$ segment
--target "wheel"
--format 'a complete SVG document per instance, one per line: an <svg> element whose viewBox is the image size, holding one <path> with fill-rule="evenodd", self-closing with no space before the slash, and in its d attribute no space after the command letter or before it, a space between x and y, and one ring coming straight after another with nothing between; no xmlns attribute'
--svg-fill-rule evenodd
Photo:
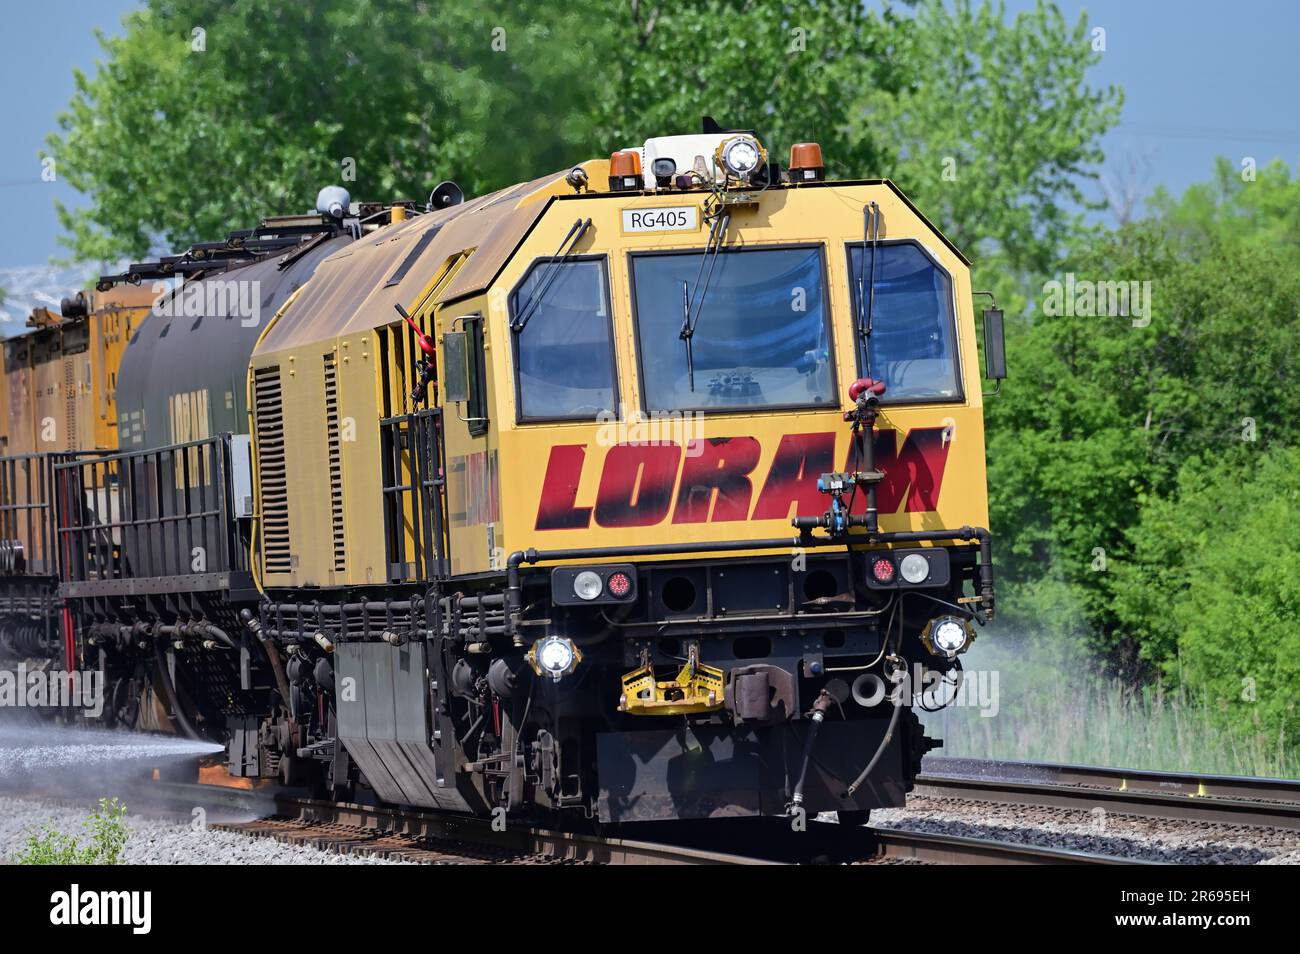
<svg viewBox="0 0 1300 954"><path fill-rule="evenodd" d="M858 827L862 826L868 823L870 814L870 810L843 810L837 812L838 822L842 825L846 825Z"/></svg>

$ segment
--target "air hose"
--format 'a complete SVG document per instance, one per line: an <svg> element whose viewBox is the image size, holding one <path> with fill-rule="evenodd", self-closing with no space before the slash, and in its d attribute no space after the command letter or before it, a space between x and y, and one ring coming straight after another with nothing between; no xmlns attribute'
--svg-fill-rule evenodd
<svg viewBox="0 0 1300 954"><path fill-rule="evenodd" d="M858 789L867 779L878 764L894 735L903 705L901 698L895 705L885 734L873 756L861 773L845 791L844 798L852 797Z"/></svg>
<svg viewBox="0 0 1300 954"><path fill-rule="evenodd" d="M155 640L153 645L161 682L170 707L172 717L185 735L192 739L199 740L204 739L185 715L176 690L170 675L170 671L162 650L160 640Z"/></svg>
<svg viewBox="0 0 1300 954"><path fill-rule="evenodd" d="M803 791L808 767L810 763L815 742L819 729L833 701L833 697L823 688L814 703L810 714L811 722L805 742L801 766L797 781L793 791L789 811L792 814L801 807L803 800Z"/></svg>

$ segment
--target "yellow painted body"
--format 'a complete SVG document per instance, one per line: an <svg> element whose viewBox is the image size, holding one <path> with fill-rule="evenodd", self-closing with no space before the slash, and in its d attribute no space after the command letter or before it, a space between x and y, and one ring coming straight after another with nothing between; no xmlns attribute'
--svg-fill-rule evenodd
<svg viewBox="0 0 1300 954"><path fill-rule="evenodd" d="M251 370L278 368L283 395L292 569L264 573L263 586L368 584L386 581L378 420L409 411L404 394L412 386L404 364L415 339L392 311L398 301L432 337L463 329L466 316L483 315L487 433L472 435L465 404L443 405L450 568L455 576L502 570L507 553L532 548L544 550L793 537L792 510L773 518L674 523L672 508L657 524L606 528L594 520L581 529L536 529L544 473L555 445L582 445L583 464L572 505L592 507L607 453L621 439L638 440L636 409L642 407L631 303L628 254L641 250L703 249L708 225L695 232L623 233L623 209L704 204L707 192L585 194L576 197L557 175L449 210L395 224L329 260L273 323L254 353ZM785 435L833 433L836 469L843 468L849 456L848 387L858 376L846 247L862 241L863 205L875 201L881 209L882 240L914 239L951 275L963 399L950 403L889 407L888 398L876 428L894 430L900 447L914 428L943 429L946 461L932 508L907 510L908 492L895 511L881 514L882 531L988 526L981 388L968 264L888 181L768 189L753 206L735 208L726 247L824 243L838 409L705 413L692 439L752 437L761 445L751 509ZM537 260L552 257L576 219L592 220L575 254L607 257L621 412L620 422L519 423L516 406L509 295ZM356 427L352 439L338 441L333 487L322 362L334 356L340 418ZM346 558L337 564L330 501L342 495ZM584 164L593 185L608 177L607 162ZM438 221L444 226L419 252L419 237ZM413 255L411 268L397 281L400 265ZM447 378L440 347L438 378ZM349 303L331 315L336 300ZM642 431L652 441L666 434ZM707 549L688 558L708 559Z"/></svg>
<svg viewBox="0 0 1300 954"><path fill-rule="evenodd" d="M641 408L627 254L632 251L703 248L706 232L623 235L620 224L623 207L680 206L700 196L673 194L662 196L611 196L586 202L555 203L487 295L486 350L489 362L491 432L474 441L455 420L456 407L446 408L454 573L489 570L487 523L454 519L474 498L494 492L492 485L462 476L451 461L475 454L497 454L500 514L491 535L500 556L521 549L567 549L791 536L793 510L782 519L675 523L671 512L654 526L606 529L593 519L585 529L536 531L542 476L553 444L585 444L585 460L574 506L589 507L594 503L606 453L619 436L637 437L635 425L620 431L604 423L517 423L507 296L537 258L551 256L576 216L591 217L593 226L576 253L608 254L620 398L626 408ZM952 276L956 300L957 336L965 398L961 403L885 408L876 427L896 430L899 445L914 427L946 427L951 441L936 512L881 514L880 526L886 531L986 526L988 522L982 402L968 267L888 185L870 185L766 192L756 212L737 211L728 238L729 247L825 241L838 388L845 401L838 410L704 414L699 438L753 436L764 449L754 473L756 486L769 471L782 435L827 432L836 434L835 464L848 461L850 434L841 414L852 406L845 392L856 377L855 326L851 312L846 243L861 242L862 204L874 200L880 204L889 239L916 238ZM439 332L448 331L455 317L483 306L478 300L440 313ZM643 430L649 439L672 439L673 429Z"/></svg>
<svg viewBox="0 0 1300 954"><path fill-rule="evenodd" d="M33 329L4 342L4 390L0 439L3 454L14 455L86 449L116 450L118 446L115 397L117 372L132 332L147 314L154 295L148 289L124 285L108 292L90 294L87 317L69 320L39 308L28 322Z"/></svg>

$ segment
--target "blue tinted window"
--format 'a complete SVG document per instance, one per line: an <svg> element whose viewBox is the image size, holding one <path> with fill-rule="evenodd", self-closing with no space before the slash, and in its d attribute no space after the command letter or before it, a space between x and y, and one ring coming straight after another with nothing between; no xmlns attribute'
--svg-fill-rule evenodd
<svg viewBox="0 0 1300 954"><path fill-rule="evenodd" d="M644 402L648 411L696 409L826 405L835 403L827 308L823 283L823 262L820 248L759 249L720 251L711 279L699 297L701 253L637 255L631 259ZM688 372L686 343L680 337L684 316L684 296L694 294L696 299L692 344L694 380Z"/></svg>
<svg viewBox="0 0 1300 954"><path fill-rule="evenodd" d="M512 320L527 319L524 328L515 334L520 412L522 418L594 418L602 411L615 411L615 373L605 265L603 260L581 260L558 264L538 262L512 297Z"/></svg>
<svg viewBox="0 0 1300 954"><path fill-rule="evenodd" d="M855 327L866 320L867 303L871 303L871 325L869 362L862 336L857 336L860 373L886 382L885 400L952 400L961 397L957 369L951 281L946 272L934 263L917 245L910 243L886 243L875 246L874 300L870 294L873 247L849 246L849 275Z"/></svg>

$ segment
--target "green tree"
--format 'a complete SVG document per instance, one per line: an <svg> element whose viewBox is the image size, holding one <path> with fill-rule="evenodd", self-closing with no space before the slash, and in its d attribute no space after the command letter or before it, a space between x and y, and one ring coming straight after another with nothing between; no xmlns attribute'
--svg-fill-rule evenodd
<svg viewBox="0 0 1300 954"><path fill-rule="evenodd" d="M148 0L120 38L103 39L105 59L95 76L78 74L76 93L48 147L73 185L93 199L83 210L60 209L74 257L96 260L213 238L267 213L302 208L322 185L339 181L345 159L355 160L355 181L343 181L357 197L422 197L438 178L455 178L474 195L660 135L696 131L705 113L732 127L756 127L781 162L793 141L818 140L836 176L894 178L954 239L987 256L989 277L1051 260L1078 217L1059 210L1080 200L1077 183L1099 159L1098 136L1116 119L1118 93L1088 89L1083 76L1092 59L1081 20L1071 29L1050 3L1008 22L1002 6L934 0L871 11L855 0L704 0L699 4L605 0L581 8L529 1L434 5L393 0L322 0L308 5L274 0ZM948 156L955 157L956 180L944 176Z"/></svg>
<svg viewBox="0 0 1300 954"><path fill-rule="evenodd" d="M977 278L1008 291L1011 284L998 279L1008 273L1016 277L1045 272L1059 261L1069 242L1085 233L1081 214L1089 205L1082 188L1102 163L1101 135L1118 121L1123 95L1114 86L1095 90L1086 83L1086 72L1101 56L1092 49L1086 16L1070 25L1055 5L1042 1L1008 21L1004 4L957 2L922 4L891 50L890 68L902 90L873 87L863 101L862 119L890 150L890 163L881 171L895 180L936 224L977 262Z"/></svg>
<svg viewBox="0 0 1300 954"><path fill-rule="evenodd" d="M1212 181L1190 186L1181 197L1175 197L1162 187L1157 188L1147 203L1153 217L1161 221L1172 239L1185 247L1202 248L1213 242L1262 248L1300 250L1300 179L1293 178L1289 168L1279 159L1253 171L1235 167L1225 158L1220 157L1216 162Z"/></svg>
<svg viewBox="0 0 1300 954"><path fill-rule="evenodd" d="M1270 448L1300 445L1300 308L1300 273L1294 248L1247 240L1240 216L1224 211L1225 226L1189 238L1182 220L1149 219L1099 238L1063 266L1080 280L1150 282L1149 318L1034 316L1033 323L1013 323L1008 337L1014 373L998 399L988 403L991 521L998 536L1002 576L1014 584L1054 578L1070 588L1108 661L1121 671L1138 672L1170 651L1143 645L1153 633L1115 615L1111 582L1131 554L1127 531L1153 503L1175 492L1184 463L1196 456L1226 468ZM1157 594L1164 584L1152 578Z"/></svg>
<svg viewBox="0 0 1300 954"><path fill-rule="evenodd" d="M127 17L124 36L100 39L106 57L94 77L77 72L75 96L47 145L72 185L94 199L84 211L59 207L74 257L85 259L143 255L156 245L179 246L220 235L269 213L304 209L323 185L342 182L358 197L422 198L440 178L456 178L469 191L478 192L565 166L588 126L580 96L591 52L578 10L568 5L490 0L473 4L415 4L393 0L326 0L305 4L263 0L149 0L145 9Z"/></svg>

